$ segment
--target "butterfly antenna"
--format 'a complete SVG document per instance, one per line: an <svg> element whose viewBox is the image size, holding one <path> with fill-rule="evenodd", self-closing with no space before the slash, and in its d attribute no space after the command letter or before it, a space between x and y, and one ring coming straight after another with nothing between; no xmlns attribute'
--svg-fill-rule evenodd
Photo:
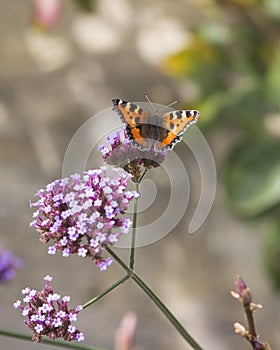
<svg viewBox="0 0 280 350"><path fill-rule="evenodd" d="M144 96L150 105L151 105L155 112L157 112L156 108L155 107L149 98L146 92L142 93L144 94Z"/></svg>
<svg viewBox="0 0 280 350"><path fill-rule="evenodd" d="M161 108L158 112L159 112L165 109L166 108L170 107L178 103L179 101L179 99L177 99L168 105Z"/></svg>

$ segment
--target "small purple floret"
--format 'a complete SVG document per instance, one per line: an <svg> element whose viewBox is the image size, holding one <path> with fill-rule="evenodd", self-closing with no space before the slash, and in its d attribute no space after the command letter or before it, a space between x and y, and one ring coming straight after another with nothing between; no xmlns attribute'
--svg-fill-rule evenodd
<svg viewBox="0 0 280 350"><path fill-rule="evenodd" d="M22 310L22 314L26 318L24 322L28 328L32 330L33 333L32 342L39 342L42 340L42 336L46 336L52 340L59 338L69 341L73 340L80 341L84 340L84 334L75 328L71 323L77 321L77 315L83 308L79 306L74 309L68 309L68 303L71 297L67 296L62 298L62 302L60 302L60 295L54 292L50 285L51 277L46 275L45 279L46 283L44 289L40 292L26 288L21 292L26 296L22 300L18 300L14 303L14 307ZM28 297L28 301L24 300Z"/></svg>
<svg viewBox="0 0 280 350"><path fill-rule="evenodd" d="M143 173L142 167L148 169L154 168L159 166L164 160L167 152L157 152L153 149L149 150L141 150L134 146L131 142L127 135L126 131L125 129L121 131L107 137L107 141L108 145L103 144L99 146L99 149L105 162L110 165L117 167L123 168L127 172L133 175L132 181L138 182L141 177Z"/></svg>

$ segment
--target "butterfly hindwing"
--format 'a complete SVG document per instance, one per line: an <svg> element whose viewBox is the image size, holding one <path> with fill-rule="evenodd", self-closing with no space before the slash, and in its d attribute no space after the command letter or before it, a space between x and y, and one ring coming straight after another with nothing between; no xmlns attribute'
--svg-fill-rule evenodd
<svg viewBox="0 0 280 350"><path fill-rule="evenodd" d="M168 131L166 137L161 140L157 145L157 149L161 151L166 151L164 150L172 149L176 143L180 141L182 138L182 136L178 136L170 131Z"/></svg>
<svg viewBox="0 0 280 350"><path fill-rule="evenodd" d="M126 130L127 134L133 145L143 150L149 148L149 139L142 136L141 134L141 130L138 126L134 127L131 127L127 125Z"/></svg>

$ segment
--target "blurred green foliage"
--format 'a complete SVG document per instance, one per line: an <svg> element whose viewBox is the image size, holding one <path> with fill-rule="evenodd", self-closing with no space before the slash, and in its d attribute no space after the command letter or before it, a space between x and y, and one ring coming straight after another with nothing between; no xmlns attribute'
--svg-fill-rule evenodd
<svg viewBox="0 0 280 350"><path fill-rule="evenodd" d="M86 12L91 12L95 10L96 4L95 0L74 0L74 1L78 7L82 10Z"/></svg>
<svg viewBox="0 0 280 350"><path fill-rule="evenodd" d="M198 86L200 93L192 104L202 112L200 124L205 131L222 127L233 139L234 143L226 162L225 183L230 204L237 214L244 218L257 220L265 218L274 224L271 235L267 235L265 262L275 285L280 286L280 217L279 213L280 203L280 0L209 0L207 3L211 9L207 15L204 23L198 23L193 29L192 37L183 50L174 55L164 62L163 69L174 77L187 80Z"/></svg>
<svg viewBox="0 0 280 350"><path fill-rule="evenodd" d="M279 204L280 192L280 152L276 151L279 145L274 139L261 138L246 139L235 147L230 158L228 160L228 167L226 175L226 184L231 203L240 216L245 217L253 217L268 212L270 209Z"/></svg>

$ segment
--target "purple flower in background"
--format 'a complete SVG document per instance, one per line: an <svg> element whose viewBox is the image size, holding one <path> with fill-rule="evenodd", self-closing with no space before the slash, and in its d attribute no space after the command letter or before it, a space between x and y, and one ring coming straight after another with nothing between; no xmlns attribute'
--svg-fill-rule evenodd
<svg viewBox="0 0 280 350"><path fill-rule="evenodd" d="M16 269L21 268L23 264L21 259L13 255L11 251L5 250L1 250L0 248L0 282L5 283L15 278L16 273Z"/></svg>
<svg viewBox="0 0 280 350"><path fill-rule="evenodd" d="M45 189L39 190L36 195L40 200L30 205L39 209L33 213L34 219L30 225L35 227L40 234L40 241L44 243L51 241L53 245L49 247L48 252L51 256L58 251L62 252L63 257L67 257L71 254L76 254L82 258L91 257L94 262L101 270L105 270L112 262L111 258L105 258L103 255L105 245L111 245L117 242L120 236L127 233L131 225L131 221L123 216L128 207L130 201L139 196L137 192L133 191L126 191L127 185L131 175L116 169L113 170L113 177L109 177L106 166L96 170L90 170L86 171L81 175L77 174L73 175L69 178L59 179L47 185Z"/></svg>
<svg viewBox="0 0 280 350"><path fill-rule="evenodd" d="M80 341L84 341L84 334L70 323L77 321L77 314L82 310L82 306L78 306L74 309L69 309L68 304L70 300L69 296L62 297L58 294L53 292L53 288L49 285L53 277L45 276L46 283L44 288L40 293L36 290L28 288L23 289L22 293L24 296L23 300L18 300L14 303L14 307L22 309L22 315L26 318L24 322L28 328L30 328L33 332L32 341L36 342L40 342L43 336L48 336L51 340L55 340L57 338L62 338L67 341L75 340Z"/></svg>
<svg viewBox="0 0 280 350"><path fill-rule="evenodd" d="M129 139L125 130L117 132L114 134L107 137L108 147L103 144L99 146L99 150L101 151L103 158L107 164L123 168L127 172L133 175L133 181L137 182L141 177L143 172L141 166L147 169L158 167L165 159L166 152L162 152L158 153L153 150L141 150L134 146Z"/></svg>

